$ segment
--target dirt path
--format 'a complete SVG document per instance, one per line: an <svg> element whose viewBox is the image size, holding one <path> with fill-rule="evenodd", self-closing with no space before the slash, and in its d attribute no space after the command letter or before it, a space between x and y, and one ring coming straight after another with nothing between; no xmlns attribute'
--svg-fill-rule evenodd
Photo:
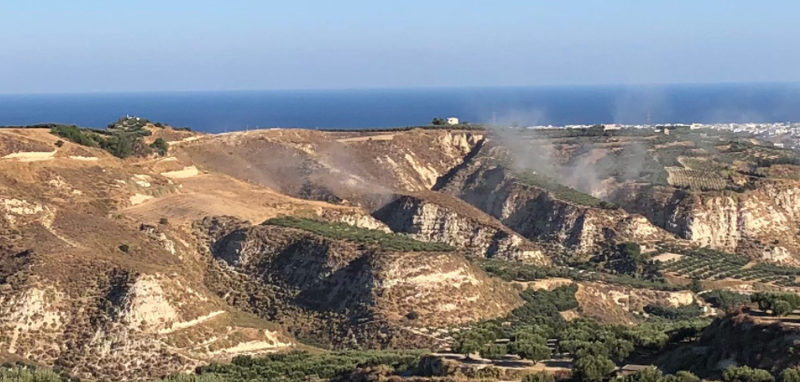
<svg viewBox="0 0 800 382"><path fill-rule="evenodd" d="M378 141L389 140L393 140L396 133L390 134L384 134L367 136L363 136L348 138L337 139L336 141L340 143L359 142L367 141L372 140Z"/></svg>

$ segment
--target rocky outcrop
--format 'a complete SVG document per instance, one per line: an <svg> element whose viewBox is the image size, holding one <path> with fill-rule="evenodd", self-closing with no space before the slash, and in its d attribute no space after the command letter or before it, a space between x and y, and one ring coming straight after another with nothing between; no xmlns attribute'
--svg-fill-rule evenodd
<svg viewBox="0 0 800 382"><path fill-rule="evenodd" d="M741 192L726 191L708 192L688 192L669 188L629 186L617 192L613 197L627 209L641 213L656 225L696 244L730 252L738 252L759 259L782 264L800 264L800 196L800 183L789 181L764 180L757 183L754 189Z"/></svg>
<svg viewBox="0 0 800 382"><path fill-rule="evenodd" d="M259 288L265 285L276 287L293 306L318 312L325 312L348 320L360 344L364 346L388 346L396 333L376 342L370 342L361 335L367 335L352 320L363 322L384 322L382 331L391 331L401 322L407 325L445 326L455 323L463 324L504 315L519 303L517 295L501 282L487 276L482 270L471 264L461 254L442 252L393 252L355 242L328 238L297 229L269 225L249 226L230 218L206 218L194 225L199 231L203 231L209 241L213 256L226 264L230 271L245 276L251 288ZM225 293L235 298L237 291L228 289Z"/></svg>
<svg viewBox="0 0 800 382"><path fill-rule="evenodd" d="M391 232L391 229L383 222L369 215L355 212L330 209L324 209L319 212L319 215L323 220L348 224L356 227L383 231L386 232Z"/></svg>
<svg viewBox="0 0 800 382"><path fill-rule="evenodd" d="M552 263L542 249L504 226L498 221L472 206L448 195L428 195L427 197L411 196L403 196L376 212L375 216L384 222L395 232L406 233L420 241L444 243L461 248L474 255L544 265Z"/></svg>
<svg viewBox="0 0 800 382"><path fill-rule="evenodd" d="M495 218L508 227L530 240L553 242L580 253L587 253L609 241L634 241L645 243L668 239L668 234L640 217L630 215L621 209L608 206L604 208L584 205L559 198L552 193L521 181L512 169L496 158L499 154L497 149L488 145L484 152L450 176L449 181L441 187L441 191L455 195Z"/></svg>
<svg viewBox="0 0 800 382"><path fill-rule="evenodd" d="M248 325L240 326L231 311L198 286L177 275L138 274L116 269L99 277L93 273L82 285L80 294L71 293L76 286L70 281L57 283L42 277L32 277L12 286L4 285L0 300L0 351L45 364L58 365L76 376L121 380L168 374L192 369L205 362L228 359L238 354L263 353L294 346L289 336L280 332L254 326L251 318ZM261 343L260 347L241 348L246 344Z"/></svg>

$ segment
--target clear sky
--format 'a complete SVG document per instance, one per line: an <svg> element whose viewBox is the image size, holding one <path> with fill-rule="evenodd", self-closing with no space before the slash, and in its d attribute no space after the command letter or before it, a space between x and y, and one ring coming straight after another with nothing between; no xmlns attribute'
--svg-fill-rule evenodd
<svg viewBox="0 0 800 382"><path fill-rule="evenodd" d="M800 0L445 0L316 0L213 0L0 0L0 93L350 88L644 84L800 81Z"/></svg>

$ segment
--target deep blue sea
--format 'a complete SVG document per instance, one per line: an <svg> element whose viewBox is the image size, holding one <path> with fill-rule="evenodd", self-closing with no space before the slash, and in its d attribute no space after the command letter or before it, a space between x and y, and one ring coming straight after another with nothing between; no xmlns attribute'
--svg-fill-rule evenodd
<svg viewBox="0 0 800 382"><path fill-rule="evenodd" d="M618 86L542 87L518 88L453 88L431 89L258 91L21 95L0 95L0 125L23 125L50 122L68 123L89 127L101 127L127 114L206 132L218 132L260 127L291 127L355 129L406 126L426 124L434 117L458 116L462 121L522 125L556 125L606 123L636 123L800 122L800 84L727 84L720 85Z"/></svg>

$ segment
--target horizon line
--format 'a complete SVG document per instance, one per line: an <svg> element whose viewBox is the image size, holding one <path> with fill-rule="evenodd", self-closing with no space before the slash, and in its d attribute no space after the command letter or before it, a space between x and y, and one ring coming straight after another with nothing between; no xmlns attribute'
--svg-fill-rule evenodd
<svg viewBox="0 0 800 382"><path fill-rule="evenodd" d="M397 91L420 90L467 90L472 89L476 90L487 89L547 89L570 88L636 88L659 87L688 86L731 86L754 85L773 85L800 86L800 81L756 81L754 82L685 82L663 83L619 84L574 84L552 85L522 85L440 86L398 87L342 87L320 88L286 88L264 89L205 89L183 90L128 90L41 92L19 93L8 93L0 92L0 97L17 96L93 95L153 94L204 93L237 93L260 92L325 92L348 91Z"/></svg>

